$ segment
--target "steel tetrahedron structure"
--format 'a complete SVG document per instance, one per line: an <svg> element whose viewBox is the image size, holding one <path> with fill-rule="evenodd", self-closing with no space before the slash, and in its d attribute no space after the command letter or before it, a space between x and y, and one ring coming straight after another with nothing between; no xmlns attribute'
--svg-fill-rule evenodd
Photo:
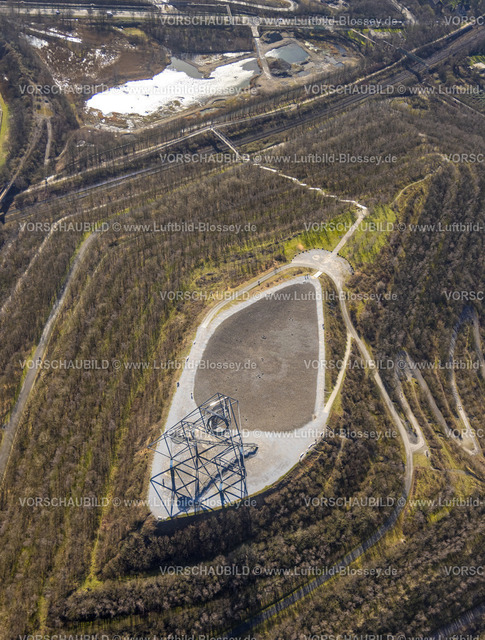
<svg viewBox="0 0 485 640"><path fill-rule="evenodd" d="M190 512L195 513L214 509L245 498L247 493L245 458L257 452L257 445L243 443L239 427L240 418L238 401L222 394L217 393L199 406L179 422L167 430L154 442L148 446L163 458L161 472L152 477L150 481L168 517L173 517Z"/></svg>

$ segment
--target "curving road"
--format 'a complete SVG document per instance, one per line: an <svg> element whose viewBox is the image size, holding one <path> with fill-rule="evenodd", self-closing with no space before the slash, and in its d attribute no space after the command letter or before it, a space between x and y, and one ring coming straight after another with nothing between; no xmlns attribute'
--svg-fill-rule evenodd
<svg viewBox="0 0 485 640"><path fill-rule="evenodd" d="M398 429L405 449L405 464L404 489L395 509L387 521L368 539L349 553L340 561L331 567L329 571L299 588L244 622L236 628L221 636L223 640L241 636L256 628L299 601L323 585L342 569L348 567L384 537L395 526L401 513L405 506L412 487L413 471L413 458L412 449L406 430L389 397L377 370L374 367L374 378L381 394L395 425ZM342 313L349 337L355 340L366 363L371 367L373 362L365 345L358 335L351 321L344 298L341 277L336 276L335 269L329 268L332 259L328 260L329 252L325 252L321 257L315 260L319 250L316 250L297 255L289 266L313 266L317 265L320 271L327 274L332 280L339 294ZM346 354L350 355L350 342L348 338ZM333 259L343 259L334 255ZM343 376L337 382L341 384ZM337 266L337 273L341 269Z"/></svg>
<svg viewBox="0 0 485 640"><path fill-rule="evenodd" d="M384 90L388 87L394 87L402 84L414 77L410 71L397 69L404 58L382 69L357 79L348 85L349 93L343 93L337 90L304 98L298 104L310 104L333 96L337 98L336 104L327 104L324 114L318 111L306 114L271 130L271 135L285 131L320 118L324 115L330 116L350 108L369 98L369 92L353 92L349 89L366 82L379 80ZM430 67L477 42L485 31L485 27L478 24L469 29L462 27L447 35L441 37L429 44L442 45L443 49L431 55L426 61ZM145 157L207 131L215 124L220 128L255 121L269 115L288 111L288 104L269 110L265 113L236 119L232 121L217 121L217 119L205 124L191 126L186 133L171 140L145 149L139 150L128 159ZM95 184L79 188L74 194L81 197L95 189L107 188L115 181L125 180L143 174L149 175L165 169L163 165L155 168L142 169L136 172L131 171L120 177L105 179ZM78 176L85 176L98 171L104 164L97 167L92 167L66 178L51 179L52 184L61 184L64 180L68 181ZM127 164L127 157L121 156L110 161L110 166ZM251 135L245 143L267 137L264 131ZM29 188L28 193L45 188L45 182ZM55 195L55 198L72 196L73 194ZM391 72L387 80L380 77ZM420 48L415 48L410 53L418 52ZM55 199L51 198L43 201L44 202Z"/></svg>
<svg viewBox="0 0 485 640"><path fill-rule="evenodd" d="M457 440L464 450L471 455L476 455L480 453L481 449L474 431L470 423L458 390L455 368L451 366L450 381L453 397L460 420L464 427L464 432L462 432L462 438ZM449 360L452 364L454 360L454 355L457 336L458 338L459 326L453 332L450 343L449 356ZM471 444L471 450L469 447Z"/></svg>
<svg viewBox="0 0 485 640"><path fill-rule="evenodd" d="M294 181L303 187L321 192L323 196L331 197L352 204L360 209L359 217L332 252L324 250L309 250L295 256L290 264L280 268L279 271L294 266L300 266L317 270L314 277L324 273L331 279L337 290L343 319L346 326L347 334L346 362L350 356L351 342L355 340L366 366L373 371L373 376L383 401L400 435L405 450L404 475L404 489L396 508L388 520L368 539L348 554L325 574L319 576L244 622L228 634L223 634L222 639L238 637L247 633L294 604L324 584L341 569L350 565L386 535L395 525L406 504L412 488L414 468L413 453L423 447L424 438L413 445L410 441L409 435L387 392L376 365L365 344L358 334L352 322L347 308L343 286L351 270L347 262L337 254L353 234L368 212L368 208L354 200L344 199L332 194L327 194L322 188L312 187L271 167L256 165L281 177ZM340 372L334 389L325 409L330 409L344 379L345 367ZM418 433L422 435L418 424Z"/></svg>

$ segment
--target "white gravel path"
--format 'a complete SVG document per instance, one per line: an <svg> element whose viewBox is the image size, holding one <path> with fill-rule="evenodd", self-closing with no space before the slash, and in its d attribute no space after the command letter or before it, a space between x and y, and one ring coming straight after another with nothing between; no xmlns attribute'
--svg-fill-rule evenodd
<svg viewBox="0 0 485 640"><path fill-rule="evenodd" d="M291 469L315 443L319 436L323 433L331 404L324 406L325 388L325 371L323 367L317 367L317 388L313 420L302 427L293 431L284 433L279 432L251 431L243 434L244 442L256 443L259 448L257 454L246 461L248 494L253 495L274 483ZM315 287L317 302L318 332L319 348L315 360L325 361L324 326L321 283L317 278L301 276L284 282L271 288L260 294L233 305L217 314L211 313L201 324L179 380L179 385L174 395L165 428L171 427L196 408L196 403L193 397L197 364L202 359L208 342L215 331L226 319L265 296L269 296L282 289L298 283L310 283ZM151 483L148 497L153 514L160 519L166 516L165 510ZM152 476L161 472L162 457L155 452L152 469ZM286 269L296 265L290 263ZM256 281L252 286L258 286Z"/></svg>

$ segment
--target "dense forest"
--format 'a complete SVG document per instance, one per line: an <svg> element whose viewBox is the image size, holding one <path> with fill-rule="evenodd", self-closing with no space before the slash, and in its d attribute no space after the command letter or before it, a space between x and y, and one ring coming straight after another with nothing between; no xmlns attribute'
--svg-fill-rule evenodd
<svg viewBox="0 0 485 640"><path fill-rule="evenodd" d="M233 510L188 524L172 532L157 528L140 499L145 495L150 459L146 447L166 413L174 383L173 372L122 370L117 371L41 370L37 390L20 430L2 495L3 573L6 599L21 598L27 605L14 614L3 611L3 626L19 633L36 627L40 619L39 596L47 598L47 628L74 629L77 622L113 618L112 630L134 628L123 618L136 615L139 631L184 629L187 633L230 628L249 611L273 601L302 579L271 576L194 581L174 576L149 577L161 567L201 561L213 566L257 562L279 568L328 564L372 532L388 513L364 508L345 513L334 509L308 508L303 498L331 490L339 495L399 495L402 464L396 441L325 441L301 470L294 472L254 508ZM242 219L252 222L258 231L229 237L219 233L101 232L86 257L83 271L72 284L51 339L48 357L130 361L169 360L183 353L205 305L200 301L168 303L159 291L235 285L291 256L292 239L309 222L340 217L345 209L286 180L250 166L230 166L221 172L194 180L190 174L182 187L170 188L170 177L133 184L131 194L124 193L120 212L115 190L107 203L87 202L70 216L79 221L120 220L123 224L197 220L231 223ZM371 175L358 165L298 164L285 170L329 190L364 200L373 210L392 201L405 185L426 177L426 198L417 188L394 208L400 220L437 221L435 188L445 220L454 215L477 217L475 167L450 165L439 158L448 148L473 149L474 136L462 136L468 118L458 123L451 110L433 101L419 108L404 100L384 105L371 104L320 126L326 134L305 133L287 148L327 151L334 145L352 152L393 153L401 162L381 165ZM411 277L398 284L407 295L384 305L367 304L353 319L378 353L393 356L400 347L432 357L442 343L447 345L456 317L443 296L430 297L425 287L437 288L428 274L414 301ZM17 295L9 313L1 317L3 340L2 370L20 384L20 359L31 351L69 267L70 258L84 234L70 230L48 237L32 274L40 280L38 301ZM390 235L383 246L359 253L359 242L353 249L364 261L349 285L355 291L387 290L414 268L424 275L432 264L443 279L447 273L419 237L411 236L408 250L401 250L402 236ZM333 425L386 425L387 418L370 377L358 367L348 372L338 412L332 417ZM6 225L2 230L6 248L10 242L24 260L10 265L3 288L5 298L47 232L29 233ZM18 507L27 496L118 497L136 502L93 508ZM479 258L471 247L448 234L445 241L454 243L453 277L480 279ZM55 220L66 214L64 207L38 206L43 220ZM443 146L434 135L437 117L449 133ZM412 534L420 521L414 512L401 525ZM459 466L466 464L458 444L447 442ZM415 312L414 333L409 335L408 313L401 305ZM30 568L22 583L15 578L28 560ZM441 331L432 324L432 312L444 318ZM385 139L385 128L401 130L403 135ZM453 490L437 477L437 493ZM194 606L178 614L176 606L189 601ZM470 287L467 280L451 282L447 286ZM318 235L309 234L304 242L319 244ZM412 544L426 544L427 529ZM356 137L354 122L366 123ZM445 251L441 238L436 239L442 256ZM411 250L421 252L421 267ZM413 265L395 268L402 259ZM10 339L16 326L17 346ZM128 583L117 579L132 574ZM26 555L26 545L37 553ZM208 617L199 616L202 605ZM468 588L473 605L473 585Z"/></svg>
<svg viewBox="0 0 485 640"><path fill-rule="evenodd" d="M484 151L482 115L434 95L404 95L370 100L329 117L325 116L242 146L254 162L176 165L84 193L82 198L72 191L16 199L21 215L0 226L0 425L9 421L34 352L51 313L59 308L35 386L19 425L0 496L0 639L7 640L28 633L222 634L309 581L313 570L327 570L388 522L403 488L405 454L400 438L336 437L338 432L384 431L394 424L372 375L363 365L354 339L348 369L328 424L330 433L274 486L254 498L254 502L172 522L155 522L146 501L152 459L147 447L161 432L177 381L176 370L132 367L130 363L176 360L187 355L197 326L208 310L208 294L230 290L291 260L299 250L335 247L345 231L330 231L329 222L341 221L344 230L357 218L356 200L368 209L368 217L341 252L354 270L346 285L351 321L377 360L425 362L421 378L391 369L380 371L385 387L404 422L401 388L426 439L428 454L415 454L412 496L390 532L352 566L356 571L342 572L257 633L257 637L294 639L318 633L396 633L426 636L484 603L483 575L453 571L454 567L483 565L484 399L483 347L484 341L484 271L485 185L482 163L469 160ZM14 110L11 158L20 159L35 121L33 104L13 90L5 97ZM343 307L331 299L324 301L327 359L341 359L346 343ZM17 42L0 50L0 69L25 82L41 72ZM478 440L480 455L467 455L460 438L450 436L438 417L451 429L463 428L454 383ZM118 157L105 152L114 138L92 134L101 145L91 156L69 152L70 173ZM442 64L430 80L466 82L463 59ZM219 230L185 231L174 225L192 222L243 226L240 233ZM436 365L449 357L476 364L455 374ZM58 154L75 122L67 119L58 121ZM48 367L47 362L107 362L104 367ZM202 292L206 295L177 301L161 294L172 291ZM172 129L130 136L131 153L144 135L162 138ZM223 148L208 131L201 142L216 152ZM330 497L355 500L336 507L323 500ZM245 140L247 123L235 128L237 142ZM334 385L338 371L327 371L327 385ZM324 276L324 291L336 293L334 285ZM410 9L426 11L426 3L413 2ZM372 165L357 158L370 157L385 159ZM380 507L369 506L369 498L384 499ZM468 628L480 627L480 610ZM239 48L248 34L234 34ZM369 12L373 3L355 3ZM173 36L153 32L162 41ZM192 141L182 150L198 149ZM409 38L421 39L418 28Z"/></svg>

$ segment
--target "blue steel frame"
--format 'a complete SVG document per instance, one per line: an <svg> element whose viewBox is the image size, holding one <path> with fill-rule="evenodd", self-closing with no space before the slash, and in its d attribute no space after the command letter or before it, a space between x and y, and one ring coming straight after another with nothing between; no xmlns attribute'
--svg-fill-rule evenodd
<svg viewBox="0 0 485 640"><path fill-rule="evenodd" d="M258 447L254 444L244 445L239 428L239 401L217 392L178 423L167 430L148 447L163 457L162 471L152 477L150 481L168 517L172 518L190 512L209 511L245 498L247 493L245 457L256 453Z"/></svg>

